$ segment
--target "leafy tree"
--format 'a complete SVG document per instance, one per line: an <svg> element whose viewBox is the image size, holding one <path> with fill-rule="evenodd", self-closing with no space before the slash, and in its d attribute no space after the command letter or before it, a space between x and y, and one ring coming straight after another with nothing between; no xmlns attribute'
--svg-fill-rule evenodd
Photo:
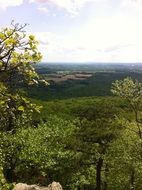
<svg viewBox="0 0 142 190"><path fill-rule="evenodd" d="M38 76L34 69L32 64L40 61L42 57L40 53L38 52L37 45L38 43L33 35L29 35L28 38L25 31L26 24L22 25L18 24L15 24L13 20L11 24L13 28L4 28L0 33L0 81L5 83L8 87L12 86L13 82L23 82L24 80L28 83L33 83L37 82ZM19 76L20 80L18 78Z"/></svg>
<svg viewBox="0 0 142 190"><path fill-rule="evenodd" d="M142 176L141 167L142 169L141 157L139 153L141 148L139 145L139 140L137 137L136 133L133 132L133 129L137 129L137 126L121 118L120 117L119 121L124 127L119 136L110 146L107 153L106 157L107 159L107 163L109 170L107 171L108 189L117 189L115 190L131 189L138 190L142 188L141 183L141 174ZM127 123L127 127L126 129L126 125Z"/></svg>
<svg viewBox="0 0 142 190"><path fill-rule="evenodd" d="M142 126L141 117L142 99L142 83L137 82L139 81L134 81L130 78L125 78L124 80L116 81L116 82L112 84L112 90L111 90L113 94L118 96L124 99L128 102L130 107L134 114L134 119L136 123L137 127L137 131L136 132L142 142ZM141 145L142 147L142 144Z"/></svg>
<svg viewBox="0 0 142 190"><path fill-rule="evenodd" d="M105 176L105 172L106 162L105 156L111 143L116 139L119 134L118 131L119 131L117 121L115 120L101 118L103 119L97 119L94 121L83 120L80 124L80 129L77 134L76 146L76 151L78 151L82 153L82 165L91 166L93 166L96 172L96 176L95 177L94 182L96 185L96 190L100 190L104 188L105 189L107 185L107 182L104 176Z"/></svg>
<svg viewBox="0 0 142 190"><path fill-rule="evenodd" d="M121 127L115 118L115 114L119 111L112 105L114 104L108 104L106 101L105 103L100 101L101 102L97 102L96 107L94 107L91 105L82 107L82 111L81 109L76 112L80 118L80 120L77 124L77 130L75 134L71 145L70 145L74 150L75 151L80 153L82 157L81 161L80 162L80 168L94 168L95 172L94 171L95 176L93 180L91 181L96 185L95 190L107 189L107 180L105 176L106 166L107 168L105 156L107 152L109 147L113 141L115 141L119 135L119 131L121 130ZM88 176L85 177L88 178Z"/></svg>
<svg viewBox="0 0 142 190"><path fill-rule="evenodd" d="M142 104L142 84L135 80L135 81L130 78L125 78L124 80L116 81L116 82L112 84L112 90L111 90L113 94L118 96L127 101L133 113L133 115L132 119L127 120L125 127L129 130L130 130L130 133L133 132L133 134L137 136L137 145L134 146L136 147L140 146L139 147L141 148L135 150L137 150L137 155L139 155L142 159L142 122L141 118ZM131 173L131 189L135 189L134 186L134 182L135 184L137 170L136 167L133 166ZM134 127L129 127L129 126L133 126Z"/></svg>
<svg viewBox="0 0 142 190"><path fill-rule="evenodd" d="M0 127L0 131L3 135L1 137L1 142L5 143L3 138L6 131L6 137L10 133L14 134L18 128L32 126L33 114L34 112L39 111L40 107L39 107L27 100L23 94L20 90L20 85L26 84L30 85L33 84L37 84L40 79L33 66L36 63L40 61L42 57L40 53L37 48L38 43L33 35L27 36L25 30L26 24L22 25L17 23L15 24L13 20L11 23L11 27L2 29L0 33L0 123L1 123ZM7 180L11 182L8 174L14 169L10 167L8 168L4 167L3 171ZM14 158L13 156L13 160L9 160L9 164L12 164ZM8 152L12 151L6 148ZM7 147L9 147L8 143Z"/></svg>
<svg viewBox="0 0 142 190"><path fill-rule="evenodd" d="M74 123L70 121L65 120L53 115L48 117L48 122L40 124L38 127L22 129L17 130L16 134L9 134L4 136L4 144L5 148L3 148L3 152L6 158L7 162L5 162L5 167L8 168L14 167L13 173L11 176L13 181L20 181L28 183L39 183L43 185L46 185L50 183L54 180L61 182L63 186L67 186L69 183L72 174L75 168L77 156L73 151L66 148L68 142L72 140L71 137L75 129Z"/></svg>
<svg viewBox="0 0 142 190"><path fill-rule="evenodd" d="M22 114L23 118L26 113L29 119L29 110L33 111L37 107L32 104L23 97L21 93L18 89L19 85L25 83L25 82L29 84L38 83L39 78L33 66L33 64L40 61L42 57L37 48L38 43L33 35L27 36L25 30L26 24L22 25L16 24L12 20L11 28L4 28L0 33L0 86L2 92L0 98L1 117L0 121L2 124L3 130L9 131L14 130L15 122ZM26 119L24 117L23 121Z"/></svg>

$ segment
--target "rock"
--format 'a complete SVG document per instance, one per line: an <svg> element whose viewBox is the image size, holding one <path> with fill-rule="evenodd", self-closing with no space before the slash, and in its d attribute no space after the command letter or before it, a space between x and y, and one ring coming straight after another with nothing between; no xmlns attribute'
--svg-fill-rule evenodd
<svg viewBox="0 0 142 190"><path fill-rule="evenodd" d="M34 185L28 185L23 183L20 183L16 184L16 185L14 189L15 190L40 190L40 188L38 186Z"/></svg>
<svg viewBox="0 0 142 190"><path fill-rule="evenodd" d="M15 190L40 190L40 188L36 185L28 185L23 183L20 183L16 184L16 185L14 189Z"/></svg>
<svg viewBox="0 0 142 190"><path fill-rule="evenodd" d="M59 184L61 183L55 182L51 182L53 183L49 185L47 190L63 190L61 185Z"/></svg>
<svg viewBox="0 0 142 190"><path fill-rule="evenodd" d="M35 185L28 185L23 183L19 183L14 186L16 187L12 190L63 190L61 185L59 184L61 183L55 182L51 182L53 183L47 186L49 187L42 187Z"/></svg>

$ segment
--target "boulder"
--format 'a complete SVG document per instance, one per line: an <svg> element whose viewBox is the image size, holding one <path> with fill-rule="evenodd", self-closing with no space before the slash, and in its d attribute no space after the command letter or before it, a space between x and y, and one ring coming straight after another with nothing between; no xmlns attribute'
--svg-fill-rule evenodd
<svg viewBox="0 0 142 190"><path fill-rule="evenodd" d="M63 190L61 185L59 184L61 183L56 182L52 182L52 184L48 185L48 186L47 190Z"/></svg>
<svg viewBox="0 0 142 190"><path fill-rule="evenodd" d="M14 190L40 190L40 188L38 186L34 185L28 185L23 183L19 183L15 185Z"/></svg>
<svg viewBox="0 0 142 190"><path fill-rule="evenodd" d="M49 187L42 187L35 185L26 185L28 184L20 183L16 184L13 190L63 190L61 185L59 184L61 183L55 182L51 182L53 183L47 186Z"/></svg>

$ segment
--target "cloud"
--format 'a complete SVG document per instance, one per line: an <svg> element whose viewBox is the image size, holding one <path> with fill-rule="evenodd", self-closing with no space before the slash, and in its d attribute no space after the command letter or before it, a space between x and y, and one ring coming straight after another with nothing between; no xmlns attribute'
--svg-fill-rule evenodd
<svg viewBox="0 0 142 190"><path fill-rule="evenodd" d="M136 11L134 10L138 11L142 11L142 0L122 0L122 6L128 9L129 9L129 11L133 10Z"/></svg>
<svg viewBox="0 0 142 190"><path fill-rule="evenodd" d="M105 1L106 0L30 0L31 3L47 4L53 5L62 9L63 9L68 12L72 14L78 14L81 8L85 6L85 4L91 2L89 3L93 3Z"/></svg>
<svg viewBox="0 0 142 190"><path fill-rule="evenodd" d="M142 46L142 27L141 23L142 17L142 9L142 0L135 1L131 0L119 0L119 6L111 5L115 7L115 13L108 13L110 9L106 11L107 14L103 15L99 15L93 14L89 18L84 24L80 26L79 30L75 33L69 34L65 34L63 31L63 35L59 34L58 31L55 33L46 32L36 33L37 36L40 42L40 49L43 54L44 61L49 61L80 62L88 62L86 61L94 62L92 61L101 62L142 62L142 52L141 54ZM45 7L47 3L53 3L57 6L73 14L78 11L88 2L97 2L97 0L93 1L89 0L74 0L75 5L70 1L66 0L66 5L63 0L46 0L42 1L38 0L39 5ZM37 0L33 0L37 2Z"/></svg>
<svg viewBox="0 0 142 190"><path fill-rule="evenodd" d="M7 7L14 6L20 6L23 2L23 0L0 0L0 9L6 10Z"/></svg>
<svg viewBox="0 0 142 190"><path fill-rule="evenodd" d="M134 18L132 14L125 17L121 15L116 15L112 17L99 17L97 18L95 17L91 19L81 28L80 27L80 32L76 33L75 35L71 34L65 35L57 34L49 32L40 32L35 34L40 42L40 48L43 54L44 61L49 61L84 62L88 61L109 62L138 62L142 61L142 52L141 54L142 46L142 40L141 36L142 32L142 24L141 26L142 15L137 19Z"/></svg>
<svg viewBox="0 0 142 190"><path fill-rule="evenodd" d="M56 33L46 32L35 32L34 34L39 42L39 50L42 52L43 56L43 61L53 62L54 61L75 61L77 60L78 61L84 60L84 58L82 55L86 49L77 42L71 40L63 36L55 34Z"/></svg>
<svg viewBox="0 0 142 190"><path fill-rule="evenodd" d="M38 7L37 10L42 13L49 13L49 10L45 7Z"/></svg>
<svg viewBox="0 0 142 190"><path fill-rule="evenodd" d="M108 53L117 52L123 49L123 48L127 48L128 47L133 46L133 44L116 44L116 45L105 47L107 48L102 49L98 49L98 52L104 52Z"/></svg>

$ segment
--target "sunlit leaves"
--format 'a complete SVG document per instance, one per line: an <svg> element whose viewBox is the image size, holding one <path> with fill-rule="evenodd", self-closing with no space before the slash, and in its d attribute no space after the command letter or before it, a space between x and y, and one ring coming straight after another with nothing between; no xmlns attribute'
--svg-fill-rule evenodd
<svg viewBox="0 0 142 190"><path fill-rule="evenodd" d="M0 129L7 130L8 123L12 122L11 126L13 126L21 120L21 127L25 123L24 120L30 121L32 119L32 115L35 111L39 112L40 108L34 104L31 104L28 100L24 99L20 92L18 90L19 84L38 84L39 77L34 68L32 63L36 63L40 61L42 57L40 53L37 48L38 43L33 35L27 36L25 30L26 24L22 25L16 24L12 20L11 28L4 28L0 33L0 89L1 93L0 98L0 116L1 125Z"/></svg>
<svg viewBox="0 0 142 190"><path fill-rule="evenodd" d="M70 121L65 120L52 115L48 117L48 123L41 124L37 127L22 129L17 130L17 132L13 134L11 132L7 133L3 133L3 144L1 141L0 143L3 147L3 156L6 162L4 163L5 167L9 168L11 160L18 160L17 164L15 167L15 172L22 172L26 173L26 170L31 167L37 167L38 172L48 175L47 170L53 170L56 174L56 170L61 172L65 168L69 168L71 163L73 164L73 160L76 158L74 152L65 148L70 140L75 128L74 124ZM36 172L34 175L37 176Z"/></svg>
<svg viewBox="0 0 142 190"><path fill-rule="evenodd" d="M15 24L12 20L11 28L5 28L1 30L0 35L0 167L4 168L5 173L7 169L11 168L12 160L20 159L19 154L26 140L26 136L22 137L17 131L20 129L25 129L29 127L33 127L33 115L40 112L41 107L31 102L23 96L23 93L19 90L19 86L24 84L38 84L39 80L39 77L34 68L33 65L41 60L42 56L37 47L38 43L33 35L28 36L24 30L26 25ZM6 181L4 178L2 169L0 171L0 189L7 190L12 187L6 183Z"/></svg>
<svg viewBox="0 0 142 190"><path fill-rule="evenodd" d="M112 90L111 90L113 94L130 101L136 103L134 102L138 102L141 101L142 97L142 83L140 83L137 81L135 81L130 78L125 78L124 80L120 80L120 81L117 80L116 82L112 84Z"/></svg>
<svg viewBox="0 0 142 190"><path fill-rule="evenodd" d="M0 37L1 41L5 39L6 36L5 35L3 32L0 32Z"/></svg>
<svg viewBox="0 0 142 190"><path fill-rule="evenodd" d="M30 35L29 38L32 42L33 41L35 40L35 37L32 35Z"/></svg>
<svg viewBox="0 0 142 190"><path fill-rule="evenodd" d="M130 179L130 185L131 189L139 189L140 185L140 184L137 183L139 179L139 177L142 173L140 172L139 168L142 167L141 161L142 155L142 122L141 118L142 98L142 84L137 81L130 78L125 78L124 80L116 81L116 82L112 84L112 90L113 94L118 96L121 98L126 100L131 109L133 113L133 120L132 118L128 120L127 121L124 126L126 127L125 131L123 131L123 135L126 135L121 137L124 139L118 139L120 140L115 149L115 151L118 147L123 149L123 153L122 155L122 150L120 155L118 153L119 158L116 157L113 161L116 159L117 161L121 159L121 156L124 160L120 162L125 165L129 178L129 179L127 177L127 181ZM124 173L124 171L121 172ZM133 176L130 175L134 174L133 175Z"/></svg>
<svg viewBox="0 0 142 190"><path fill-rule="evenodd" d="M24 112L22 111L24 111L24 107L23 106L19 106L17 110Z"/></svg>
<svg viewBox="0 0 142 190"><path fill-rule="evenodd" d="M0 80L5 80L5 82L12 76L14 76L15 71L24 77L23 79L28 82L29 84L31 80L33 84L34 82L33 78L37 79L37 75L35 71L32 66L32 64L40 61L42 57L40 53L37 48L38 43L33 35L27 36L24 30L24 29L26 25L14 24L12 21L12 28L6 28L1 31L0 36L0 60L2 64L0 64L0 70L1 72L5 72L9 71L9 74L6 79L2 79Z"/></svg>

